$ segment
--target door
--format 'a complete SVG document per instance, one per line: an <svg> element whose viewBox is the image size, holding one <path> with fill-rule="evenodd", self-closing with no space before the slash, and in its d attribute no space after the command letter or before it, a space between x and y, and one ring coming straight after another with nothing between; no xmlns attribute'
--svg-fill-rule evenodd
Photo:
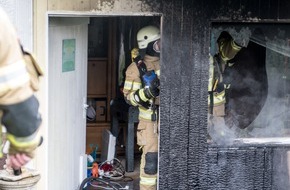
<svg viewBox="0 0 290 190"><path fill-rule="evenodd" d="M86 120L84 106L86 102L87 82L87 54L88 18L73 18L49 17L49 37L48 84L48 107L48 163L48 189L76 189L86 174L86 161L84 156L85 150L86 124Z"/></svg>

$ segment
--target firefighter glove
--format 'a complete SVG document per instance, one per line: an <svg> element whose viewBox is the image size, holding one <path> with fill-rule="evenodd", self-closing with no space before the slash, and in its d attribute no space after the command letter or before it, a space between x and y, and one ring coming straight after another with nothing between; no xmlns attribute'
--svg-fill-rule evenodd
<svg viewBox="0 0 290 190"><path fill-rule="evenodd" d="M145 86L144 91L144 93L147 98L149 99L154 98L158 96L159 96L159 88L157 87L152 87L146 88Z"/></svg>

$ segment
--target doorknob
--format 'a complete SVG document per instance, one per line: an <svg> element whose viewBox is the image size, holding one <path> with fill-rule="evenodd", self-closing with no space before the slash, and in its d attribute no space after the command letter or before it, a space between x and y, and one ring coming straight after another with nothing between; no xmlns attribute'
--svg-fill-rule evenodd
<svg viewBox="0 0 290 190"><path fill-rule="evenodd" d="M87 98L85 97L83 97L83 109L82 107L83 111L83 119L86 119L86 114L87 108L90 106L85 102L87 102Z"/></svg>
<svg viewBox="0 0 290 190"><path fill-rule="evenodd" d="M84 109L86 109L90 106L88 104L84 103L83 106Z"/></svg>

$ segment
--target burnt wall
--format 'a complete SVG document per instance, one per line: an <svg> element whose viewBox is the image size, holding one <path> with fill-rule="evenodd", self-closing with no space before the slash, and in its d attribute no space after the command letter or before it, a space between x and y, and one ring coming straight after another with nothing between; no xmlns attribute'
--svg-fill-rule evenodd
<svg viewBox="0 0 290 190"><path fill-rule="evenodd" d="M207 70L208 52L207 37L209 34L209 23L205 21L203 4L196 1L162 1L163 22L162 29L162 41L161 92L160 129L160 173L159 177L160 189L191 189L200 188L206 184L205 180L207 176L206 157L207 144L206 139L207 113L207 81L208 75Z"/></svg>
<svg viewBox="0 0 290 190"><path fill-rule="evenodd" d="M240 189L251 190L249 189L262 190L286 190L290 189L287 159L287 153L290 149L287 147L276 146L245 145L247 146L233 147L209 147L207 156L208 172L208 176L206 186L202 186L202 189L215 190L219 189L225 190Z"/></svg>
<svg viewBox="0 0 290 190"><path fill-rule="evenodd" d="M208 62L211 22L284 22L290 19L289 9L290 3L285 0L269 0L265 1L259 0L208 0L204 1L190 0L162 0L155 3L160 3L160 10L156 11L162 13L162 49L161 84L160 137L160 162L159 189L222 189L227 190L244 189L248 190L257 189L289 189L287 162L287 152L290 148L266 145L262 146L210 147L207 142L207 96Z"/></svg>
<svg viewBox="0 0 290 190"><path fill-rule="evenodd" d="M272 150L264 147L254 147L226 148L217 147L215 148L209 148L208 153L208 157L207 159L209 168L208 169L209 173L208 178L207 189L213 189L211 190L220 189L271 189L272 182L271 181L271 175L273 164Z"/></svg>

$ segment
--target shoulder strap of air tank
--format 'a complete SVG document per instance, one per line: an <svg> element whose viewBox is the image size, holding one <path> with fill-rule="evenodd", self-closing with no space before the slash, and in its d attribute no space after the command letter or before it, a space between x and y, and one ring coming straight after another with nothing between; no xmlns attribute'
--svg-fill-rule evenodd
<svg viewBox="0 0 290 190"><path fill-rule="evenodd" d="M135 58L134 61L135 62L137 67L139 71L140 77L141 77L147 72L147 68L145 62L144 64L143 58L142 60L140 56L139 56Z"/></svg>

